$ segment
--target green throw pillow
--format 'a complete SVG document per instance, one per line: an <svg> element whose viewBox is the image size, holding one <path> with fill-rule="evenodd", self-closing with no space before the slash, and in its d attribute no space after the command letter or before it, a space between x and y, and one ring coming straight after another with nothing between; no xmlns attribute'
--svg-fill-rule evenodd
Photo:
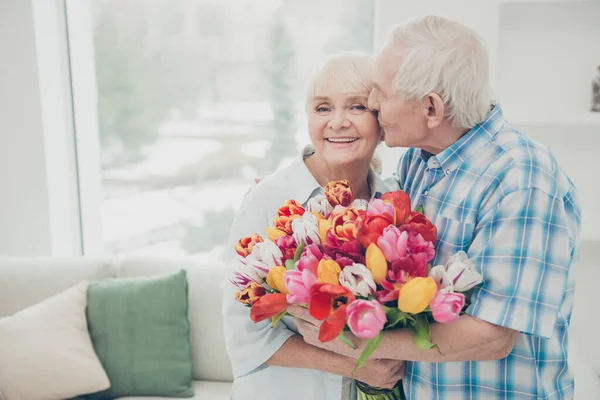
<svg viewBox="0 0 600 400"><path fill-rule="evenodd" d="M115 278L89 284L87 314L90 334L96 352L111 382L111 388L85 397L91 399L110 399L115 397L130 396L192 397L192 356L190 340L190 328L188 316L188 286L186 272L182 270L175 274L151 277L131 278Z"/></svg>

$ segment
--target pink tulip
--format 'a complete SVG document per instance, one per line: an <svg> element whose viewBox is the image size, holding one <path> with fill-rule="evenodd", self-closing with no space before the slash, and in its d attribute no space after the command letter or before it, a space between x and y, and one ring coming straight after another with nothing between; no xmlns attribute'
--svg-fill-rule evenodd
<svg viewBox="0 0 600 400"><path fill-rule="evenodd" d="M287 299L288 303L293 304L308 304L310 293L310 289L317 281L317 276L309 269L304 269L303 271L295 270L289 270L284 273L284 283L289 292Z"/></svg>
<svg viewBox="0 0 600 400"><path fill-rule="evenodd" d="M442 291L438 291L438 292L429 305L430 309L431 309L434 320L440 323L450 323L456 321L465 303L465 296L460 293Z"/></svg>
<svg viewBox="0 0 600 400"><path fill-rule="evenodd" d="M323 254L320 249L318 245L314 244L306 246L306 247L301 255L296 267L300 271L304 271L302 270L309 269L315 276L317 273L317 268L319 261L323 258Z"/></svg>
<svg viewBox="0 0 600 400"><path fill-rule="evenodd" d="M382 235L377 241L377 245L382 251L385 257L388 262L393 262L406 255L408 248L407 244L408 242L409 236L407 232L402 232L396 227L391 225L383 230Z"/></svg>
<svg viewBox="0 0 600 400"><path fill-rule="evenodd" d="M392 203L387 203L383 200L378 198L374 198L369 201L367 212L367 216L380 216L386 214L388 214L393 221L394 214L394 207Z"/></svg>
<svg viewBox="0 0 600 400"><path fill-rule="evenodd" d="M369 339L375 338L382 330L386 321L386 316L382 306L380 303L374 300L362 300L358 299L350 303L347 308L347 324L354 335L360 338Z"/></svg>
<svg viewBox="0 0 600 400"><path fill-rule="evenodd" d="M406 232L402 232L408 234L408 246L409 252L413 255L419 255L424 261L426 263L430 261L434 258L435 254L435 248L433 242L425 240L422 235L413 232L409 234Z"/></svg>

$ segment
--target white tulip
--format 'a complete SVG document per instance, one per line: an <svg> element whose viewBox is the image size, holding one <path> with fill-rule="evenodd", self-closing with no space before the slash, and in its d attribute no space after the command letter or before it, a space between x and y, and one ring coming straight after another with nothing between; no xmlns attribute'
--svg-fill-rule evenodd
<svg viewBox="0 0 600 400"><path fill-rule="evenodd" d="M291 225L292 229L292 234L297 244L300 244L303 240L306 245L310 244L314 244L321 245L318 226L318 221L316 217L309 212L305 212L302 216L293 220Z"/></svg>
<svg viewBox="0 0 600 400"><path fill-rule="evenodd" d="M446 264L446 271L453 285L455 291L461 292L465 292L483 281L483 279L481 275L475 271L474 265L474 261L468 258L467 254L463 251L460 251L449 259L449 260Z"/></svg>
<svg viewBox="0 0 600 400"><path fill-rule="evenodd" d="M340 272L339 281L341 285L351 290L356 295L366 297L374 293L376 289L376 285L372 273L364 264L355 263L346 267Z"/></svg>
<svg viewBox="0 0 600 400"><path fill-rule="evenodd" d="M428 276L434 279L441 289L448 292L465 292L483 281L483 277L474 270L474 261L470 259L464 251L460 251L451 257L448 261L445 266L436 266L431 269Z"/></svg>
<svg viewBox="0 0 600 400"><path fill-rule="evenodd" d="M333 210L333 208L329 202L324 194L318 194L309 200L307 204L307 211L312 212L318 213L326 217L330 215Z"/></svg>
<svg viewBox="0 0 600 400"><path fill-rule="evenodd" d="M257 243L253 248L251 254L246 257L245 262L248 270L243 272L250 273L247 271L256 271L255 273L264 278L266 278L270 269L276 266L281 266L283 262L283 254L277 245L270 240L265 240L267 241Z"/></svg>

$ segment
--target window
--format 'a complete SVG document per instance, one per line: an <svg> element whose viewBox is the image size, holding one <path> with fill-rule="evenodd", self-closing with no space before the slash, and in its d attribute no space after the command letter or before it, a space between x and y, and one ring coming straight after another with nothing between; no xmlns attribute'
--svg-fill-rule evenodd
<svg viewBox="0 0 600 400"><path fill-rule="evenodd" d="M308 141L304 108L304 86L314 68L333 52L345 50L373 51L374 12L373 0L307 0L301 1L267 0L258 2L249 0L90 0L96 77L101 193L102 240L105 253L221 258L235 211L252 181L287 164ZM77 128L77 137L86 134ZM73 91L79 90L75 81Z"/></svg>

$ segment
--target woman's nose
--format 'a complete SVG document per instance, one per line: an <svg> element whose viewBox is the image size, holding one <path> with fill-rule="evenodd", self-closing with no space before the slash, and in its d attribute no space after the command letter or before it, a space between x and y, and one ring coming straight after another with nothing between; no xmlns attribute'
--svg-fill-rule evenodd
<svg viewBox="0 0 600 400"><path fill-rule="evenodd" d="M345 111L341 110L336 110L336 111L330 120L328 125L330 129L334 130L338 130L343 128L347 128L351 125L346 117Z"/></svg>

